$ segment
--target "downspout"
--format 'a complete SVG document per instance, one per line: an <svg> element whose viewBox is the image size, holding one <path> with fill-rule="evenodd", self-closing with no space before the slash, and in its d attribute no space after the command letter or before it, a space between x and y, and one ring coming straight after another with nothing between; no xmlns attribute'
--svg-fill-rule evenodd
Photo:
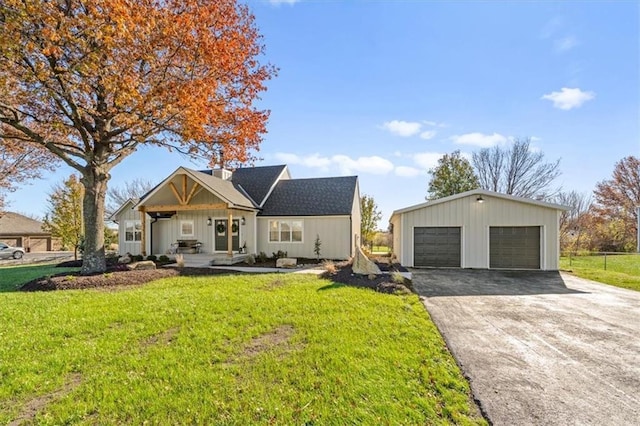
<svg viewBox="0 0 640 426"><path fill-rule="evenodd" d="M352 215L348 216L350 217L350 247L349 252L351 255L351 257L355 256L355 250L353 242L354 235L353 220Z"/></svg>

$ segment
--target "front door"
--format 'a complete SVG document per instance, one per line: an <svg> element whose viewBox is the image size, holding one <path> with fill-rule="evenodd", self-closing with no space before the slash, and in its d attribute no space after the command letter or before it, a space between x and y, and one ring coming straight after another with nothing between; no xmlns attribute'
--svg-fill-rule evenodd
<svg viewBox="0 0 640 426"><path fill-rule="evenodd" d="M240 239L239 235L240 225L239 220L236 219L232 220L232 226L229 230L227 219L216 219L214 225L214 229L215 251L228 251L228 232L231 232L232 240L232 247L233 251L238 251L240 246Z"/></svg>

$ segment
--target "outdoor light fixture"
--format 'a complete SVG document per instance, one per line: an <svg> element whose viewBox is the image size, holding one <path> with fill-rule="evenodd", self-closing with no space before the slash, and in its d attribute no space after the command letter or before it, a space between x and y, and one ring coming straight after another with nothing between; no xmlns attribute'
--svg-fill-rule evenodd
<svg viewBox="0 0 640 426"><path fill-rule="evenodd" d="M212 218L210 217L208 217L207 222L207 226L212 226Z"/></svg>
<svg viewBox="0 0 640 426"><path fill-rule="evenodd" d="M476 200L479 203L483 203L484 201L483 197L480 195L479 195Z"/></svg>
<svg viewBox="0 0 640 426"><path fill-rule="evenodd" d="M245 218L246 217L242 216L240 221L241 225L243 225L244 226L246 222Z"/></svg>

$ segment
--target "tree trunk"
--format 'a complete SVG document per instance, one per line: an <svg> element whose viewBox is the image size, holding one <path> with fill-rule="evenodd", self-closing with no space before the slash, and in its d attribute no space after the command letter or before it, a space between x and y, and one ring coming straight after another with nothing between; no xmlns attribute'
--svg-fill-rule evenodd
<svg viewBox="0 0 640 426"><path fill-rule="evenodd" d="M81 273L83 275L88 275L98 273L106 272L106 265L104 241L104 222L105 200L107 187L107 183L110 177L108 173L96 168L86 168L81 179L85 189L83 201L84 217L84 226L85 240Z"/></svg>

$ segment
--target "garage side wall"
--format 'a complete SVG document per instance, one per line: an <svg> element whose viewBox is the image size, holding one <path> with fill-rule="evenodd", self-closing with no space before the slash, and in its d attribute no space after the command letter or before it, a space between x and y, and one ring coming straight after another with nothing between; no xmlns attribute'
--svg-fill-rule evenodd
<svg viewBox="0 0 640 426"><path fill-rule="evenodd" d="M489 226L541 226L541 270L557 270L559 253L558 218L558 210L495 197L483 196L485 201L481 203L476 202L477 194L466 197L402 213L399 227L394 224L394 250L404 266L414 266L414 228L434 226L461 226L462 249L461 260L463 268L489 268ZM396 228L402 239L398 242L399 254L396 250Z"/></svg>

